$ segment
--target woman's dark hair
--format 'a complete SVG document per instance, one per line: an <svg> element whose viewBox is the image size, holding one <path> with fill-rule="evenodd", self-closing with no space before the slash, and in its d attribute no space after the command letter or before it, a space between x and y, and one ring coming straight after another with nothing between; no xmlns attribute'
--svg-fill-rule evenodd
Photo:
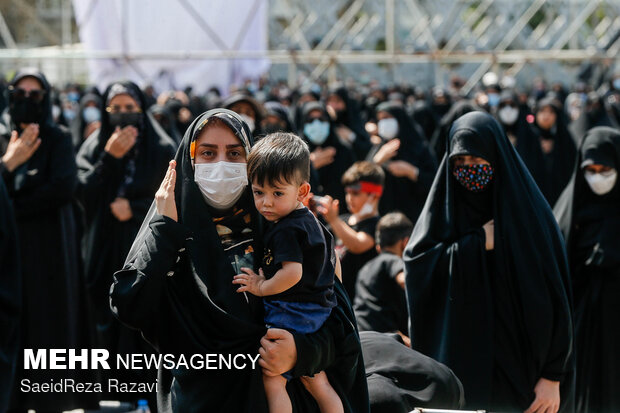
<svg viewBox="0 0 620 413"><path fill-rule="evenodd" d="M413 224L405 215L399 212L393 212L387 214L380 219L377 225L376 234L375 236L377 244L382 248L393 246L398 242L410 236L413 230Z"/></svg>
<svg viewBox="0 0 620 413"><path fill-rule="evenodd" d="M287 183L300 185L310 179L310 154L307 144L299 137L291 133L278 132L266 136L258 141L252 149L247 162L248 178L250 182L256 182L262 186L266 180L272 186L278 183Z"/></svg>

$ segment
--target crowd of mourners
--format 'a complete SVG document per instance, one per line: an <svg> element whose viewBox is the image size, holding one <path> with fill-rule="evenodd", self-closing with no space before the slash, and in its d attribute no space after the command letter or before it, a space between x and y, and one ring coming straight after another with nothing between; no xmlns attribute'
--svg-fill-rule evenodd
<svg viewBox="0 0 620 413"><path fill-rule="evenodd" d="M231 90L225 97L214 87L205 96L186 90L158 91L126 81L113 82L103 91L76 83L54 88L37 69L22 69L5 85L0 104L0 319L0 412L59 412L78 408L96 409L100 400L148 401L152 411L268 411L259 374L190 372L143 370L25 370L23 349L107 348L112 354L171 352L255 352L267 348L263 317L243 308L230 281L217 282L222 273L240 274L241 261L261 243L254 243L265 223L243 195L224 208L204 204L194 180L194 156L218 156L219 148L195 148L202 128L216 116L241 142L242 152L225 156L247 156L255 142L278 131L295 134L305 142L310 154L310 192L303 203L332 234L341 271L333 314L316 334L294 334L297 363L289 372L296 378L325 370L346 411L407 412L415 407L540 412L620 412L620 160L620 70L566 84L537 80L527 86L489 72L472 92L463 93L464 79L453 77L447 86L426 88L403 85L310 82L293 89L284 82L263 80ZM56 383L69 377L81 381L158 382L158 394L104 393L35 393L22 391L21 381ZM287 386L295 412L318 411L315 403L294 377ZM154 205L155 193L176 179L174 221Z"/></svg>

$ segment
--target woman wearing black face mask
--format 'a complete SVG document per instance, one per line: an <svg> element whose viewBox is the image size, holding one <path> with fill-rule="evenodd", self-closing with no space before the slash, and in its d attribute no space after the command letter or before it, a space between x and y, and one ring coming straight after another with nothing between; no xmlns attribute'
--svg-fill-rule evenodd
<svg viewBox="0 0 620 413"><path fill-rule="evenodd" d="M620 312L620 245L618 237L620 233L620 185L617 177L620 166L620 132L608 127L597 127L590 130L584 137L572 179L557 202L554 211L566 240L575 302L575 326L577 361L576 407L579 412L620 412L620 359L617 352L620 347L620 323L618 319Z"/></svg>
<svg viewBox="0 0 620 413"><path fill-rule="evenodd" d="M76 168L70 135L59 128L52 120L50 93L51 89L43 74L33 69L19 71L10 86L9 107L2 117L0 151L3 155L0 169L14 208L21 253L19 257L23 280L23 309L21 319L21 348L45 349L52 348L91 348L84 285L78 266L80 262L71 203L76 184ZM41 411L61 411L92 406L96 398L84 393L65 393L59 394L22 392L20 383L25 378L37 383L64 378L90 382L94 377L79 376L78 370L69 371L24 369L23 351L20 351L11 407L16 412L34 409Z"/></svg>
<svg viewBox="0 0 620 413"><path fill-rule="evenodd" d="M120 82L109 85L103 97L104 106L101 111L101 128L83 144L77 156L79 185L78 190L86 214L86 229L83 241L88 292L94 309L100 347L109 349L113 353L144 353L145 344L139 334L121 325L114 317L109 308L108 294L114 271L120 268L165 172L168 161L174 154L175 146L173 142L150 116L144 112L145 106L144 96L138 87L130 82ZM126 394L113 395L117 399L138 399L138 395ZM110 373L112 378L122 379L121 374ZM137 376L132 381L145 381L144 377Z"/></svg>
<svg viewBox="0 0 620 413"><path fill-rule="evenodd" d="M570 312L570 288L564 243L550 208L498 123L487 113L473 112L462 116L452 127L446 151L423 211L416 225L404 255L412 347L452 368L463 384L468 409L488 409L495 411L555 412L572 410L573 357L572 352L572 326Z"/></svg>

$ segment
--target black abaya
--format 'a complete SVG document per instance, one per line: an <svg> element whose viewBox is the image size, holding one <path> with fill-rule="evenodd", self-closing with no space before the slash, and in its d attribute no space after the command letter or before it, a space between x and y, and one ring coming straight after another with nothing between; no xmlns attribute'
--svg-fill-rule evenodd
<svg viewBox="0 0 620 413"><path fill-rule="evenodd" d="M445 364L453 370L463 383L468 408L481 408L505 411L524 411L534 401L534 388L540 377L561 382L561 411L572 411L573 358L568 273L565 250L561 235L550 209L514 148L503 133L499 124L488 114L473 111L455 121L450 133L450 141L426 203L404 254L410 322L410 336L413 348ZM490 162L495 171L491 186L481 193L469 192L453 178L448 155L469 154L482 157ZM483 224L492 218L495 226L494 251L486 252Z"/></svg>
<svg viewBox="0 0 620 413"><path fill-rule="evenodd" d="M576 405L578 412L599 412L606 413L620 411L620 358L617 353L620 346L620 325L618 318L620 311L620 244L617 239L620 232L620 185L618 181L609 193L597 196L585 181L581 162L587 160L616 169L620 169L620 132L608 127L596 127L585 135L579 153L578 161L569 184L556 204L554 211L566 240L574 294L575 310L575 335L577 359Z"/></svg>

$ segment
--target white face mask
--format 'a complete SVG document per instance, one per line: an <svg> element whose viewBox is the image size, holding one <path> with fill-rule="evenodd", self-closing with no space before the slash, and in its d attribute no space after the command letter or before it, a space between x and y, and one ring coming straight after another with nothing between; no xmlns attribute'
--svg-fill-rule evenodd
<svg viewBox="0 0 620 413"><path fill-rule="evenodd" d="M239 199L248 184L247 173L247 165L244 163L234 163L221 161L216 163L204 163L195 165L195 181L199 187L207 204L217 209L224 210L233 206Z"/></svg>
<svg viewBox="0 0 620 413"><path fill-rule="evenodd" d="M255 128L255 120L247 115L243 114L241 115L240 115L248 126L251 132L254 132Z"/></svg>
<svg viewBox="0 0 620 413"><path fill-rule="evenodd" d="M506 106L498 111L498 115L502 123L509 125L513 125L517 120L519 113L519 109L514 107Z"/></svg>
<svg viewBox="0 0 620 413"><path fill-rule="evenodd" d="M372 204L370 202L366 202L358 212L356 215L360 217L363 217L371 214L374 212L374 208Z"/></svg>
<svg viewBox="0 0 620 413"><path fill-rule="evenodd" d="M606 172L599 173L595 173L590 171L584 171L584 177L593 192L598 195L604 195L610 192L614 188L617 178L617 171L614 169Z"/></svg>
<svg viewBox="0 0 620 413"><path fill-rule="evenodd" d="M394 118L388 118L379 120L377 124L379 136L387 140L393 139L398 135L399 129L398 121Z"/></svg>

